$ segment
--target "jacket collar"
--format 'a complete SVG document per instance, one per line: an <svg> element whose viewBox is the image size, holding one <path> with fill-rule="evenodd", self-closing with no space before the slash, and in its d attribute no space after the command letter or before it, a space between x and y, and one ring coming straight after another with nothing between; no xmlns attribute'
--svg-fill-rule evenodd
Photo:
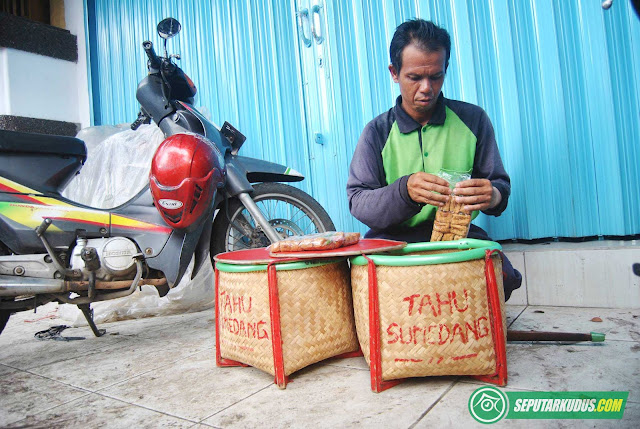
<svg viewBox="0 0 640 429"><path fill-rule="evenodd" d="M410 116L402 107L402 97L398 96L394 110L399 130L404 134L410 133L420 128L423 126ZM442 91L439 96L433 113L428 122L431 125L443 125L445 121L446 117L445 100Z"/></svg>

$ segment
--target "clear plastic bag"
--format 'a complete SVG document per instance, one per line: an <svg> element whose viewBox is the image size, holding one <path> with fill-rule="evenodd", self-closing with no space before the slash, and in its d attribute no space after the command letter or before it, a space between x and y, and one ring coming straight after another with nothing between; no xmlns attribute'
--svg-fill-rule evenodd
<svg viewBox="0 0 640 429"><path fill-rule="evenodd" d="M80 173L70 183L63 193L69 199L95 208L111 208L125 203L147 186L152 157L164 138L160 129L153 123L149 125L142 125L135 131L131 130L129 124L114 126L100 126L87 128L80 131L76 137L85 141L88 151L88 158ZM198 311L213 307L214 301L214 272L210 262L207 262L195 278L191 280L192 268L188 269L181 281L162 298L155 287L144 285L132 294L122 298L94 303L91 305L96 323L101 323L125 319ZM85 325L86 321L83 315L75 305L65 304L60 307L60 316L74 325Z"/></svg>
<svg viewBox="0 0 640 429"><path fill-rule="evenodd" d="M467 237L470 226L471 218L471 214L464 210L462 204L455 202L455 195L453 192L445 205L437 209L433 226L431 241L447 241L456 240ZM448 181L450 189L454 190L457 183L471 178L470 172L463 172L441 169L437 175L442 178Z"/></svg>
<svg viewBox="0 0 640 429"><path fill-rule="evenodd" d="M330 250L355 244L360 240L360 233L349 233L330 231L331 232L317 233L291 237L275 243L269 246L270 253L275 253L305 251L311 251Z"/></svg>
<svg viewBox="0 0 640 429"><path fill-rule="evenodd" d="M76 137L84 141L88 151L88 157L86 163L63 192L64 196L74 201L96 208L111 208L125 203L148 185L148 176L153 155L164 138L162 131L154 124L142 125L135 131L131 130L128 124L114 126L103 126L91 127L81 130Z"/></svg>
<svg viewBox="0 0 640 429"><path fill-rule="evenodd" d="M98 302L91 304L94 315L94 320L97 324L121 320L200 311L214 307L215 291L214 271L210 262L206 262L193 280L191 280L192 266L190 266L179 284L168 292L164 297L160 297L156 288L148 285L144 285L128 296L112 300ZM59 316L74 326L87 325L86 319L76 305L64 304L59 307Z"/></svg>
<svg viewBox="0 0 640 429"><path fill-rule="evenodd" d="M450 189L454 190L457 183L462 181L469 180L471 177L470 171L462 172L451 170L446 169L442 169L438 172L437 176L446 180L449 184Z"/></svg>

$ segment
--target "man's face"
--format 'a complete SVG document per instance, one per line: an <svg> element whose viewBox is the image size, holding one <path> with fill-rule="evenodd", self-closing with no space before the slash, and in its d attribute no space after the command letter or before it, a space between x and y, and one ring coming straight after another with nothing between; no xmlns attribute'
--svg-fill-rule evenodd
<svg viewBox="0 0 640 429"><path fill-rule="evenodd" d="M392 64L389 67L393 80L399 84L402 100L402 106L407 113L418 122L424 125L429 119L434 109L445 78L445 48L432 52L422 50L412 43L406 46L402 53L402 65L399 73Z"/></svg>

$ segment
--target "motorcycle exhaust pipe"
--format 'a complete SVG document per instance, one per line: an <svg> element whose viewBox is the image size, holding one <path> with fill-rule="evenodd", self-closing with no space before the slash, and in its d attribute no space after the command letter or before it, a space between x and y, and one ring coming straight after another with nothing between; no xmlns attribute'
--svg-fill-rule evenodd
<svg viewBox="0 0 640 429"><path fill-rule="evenodd" d="M61 296L56 298L65 303L77 305L88 304L95 302L119 298L130 295L134 292L142 279L142 268L141 255L137 255L135 261L137 270L136 275L130 285L129 289L120 291L98 294L94 297L78 297L72 298Z"/></svg>
<svg viewBox="0 0 640 429"><path fill-rule="evenodd" d="M116 281L95 281L95 290L113 290L129 288L131 284L132 280L120 280ZM67 291L86 291L89 287L89 281L69 281ZM159 278L157 279L142 279L139 284L155 286L163 286L167 285L167 278Z"/></svg>
<svg viewBox="0 0 640 429"><path fill-rule="evenodd" d="M86 291L89 285L89 281L65 281L61 280L27 277L19 277L4 275L0 275L0 297L13 297L25 295L52 294L82 291ZM95 286L97 290L108 290L131 289L132 280L120 280L118 281L97 281ZM165 277L158 279L142 279L135 283L155 286L164 286L168 283Z"/></svg>
<svg viewBox="0 0 640 429"><path fill-rule="evenodd" d="M0 297L14 297L24 295L28 295L47 294L67 292L68 290L63 280L50 279L27 277L19 277L4 275L0 275Z"/></svg>

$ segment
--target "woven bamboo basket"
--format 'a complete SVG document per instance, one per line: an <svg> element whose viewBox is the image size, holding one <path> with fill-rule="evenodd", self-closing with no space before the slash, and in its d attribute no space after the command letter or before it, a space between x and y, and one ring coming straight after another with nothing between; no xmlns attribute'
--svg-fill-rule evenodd
<svg viewBox="0 0 640 429"><path fill-rule="evenodd" d="M216 299L217 361L219 366L230 366L240 363L258 368L275 376L277 384L284 389L286 385L286 377L299 369L328 358L357 350L358 346L353 315L349 270L346 258L336 260L320 260L262 265L233 265L216 262Z"/></svg>
<svg viewBox="0 0 640 429"><path fill-rule="evenodd" d="M372 388L376 391L384 390L380 383L401 378L443 375L465 375L484 376L488 382L493 380L498 384L506 384L506 356L504 349L506 338L506 321L504 313L504 295L502 283L502 264L499 244L482 240L465 239L451 242L414 243L391 255L358 256L351 259L351 275L356 326L361 348L372 372Z"/></svg>

